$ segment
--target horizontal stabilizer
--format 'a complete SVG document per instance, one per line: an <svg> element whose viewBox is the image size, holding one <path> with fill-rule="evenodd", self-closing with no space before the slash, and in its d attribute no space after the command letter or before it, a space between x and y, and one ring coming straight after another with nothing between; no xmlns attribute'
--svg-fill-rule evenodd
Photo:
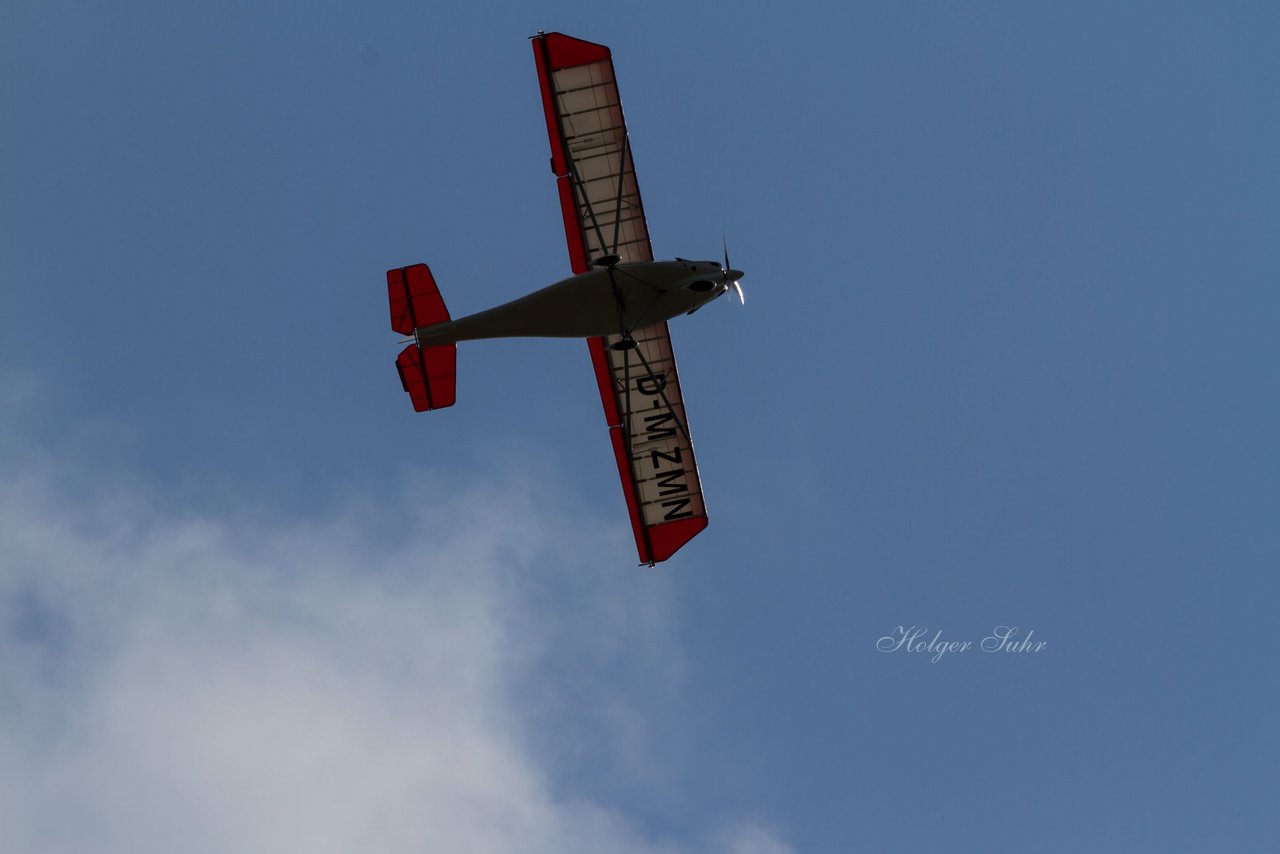
<svg viewBox="0 0 1280 854"><path fill-rule="evenodd" d="M417 264L406 267L387 270L387 277L392 329L403 335L413 335L415 329L447 321L450 317L427 264Z"/></svg>
<svg viewBox="0 0 1280 854"><path fill-rule="evenodd" d="M410 344L397 356L396 365L404 389L411 397L414 410L420 412L452 406L456 398L456 344L420 348L417 344Z"/></svg>

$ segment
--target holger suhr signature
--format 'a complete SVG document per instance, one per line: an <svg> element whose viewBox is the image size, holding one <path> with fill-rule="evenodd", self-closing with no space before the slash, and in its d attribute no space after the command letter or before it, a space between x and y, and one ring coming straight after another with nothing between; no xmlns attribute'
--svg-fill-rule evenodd
<svg viewBox="0 0 1280 854"><path fill-rule="evenodd" d="M946 655L964 653L975 646L971 640L944 640L942 631L938 630L930 637L927 627L907 627L899 625L889 634L878 639L875 646L879 652L898 652L930 654L932 662L937 663ZM1039 653L1047 647L1047 641L1033 640L1034 630L1028 630L1022 640L1016 640L1020 630L1017 626L996 626L977 646L985 653Z"/></svg>

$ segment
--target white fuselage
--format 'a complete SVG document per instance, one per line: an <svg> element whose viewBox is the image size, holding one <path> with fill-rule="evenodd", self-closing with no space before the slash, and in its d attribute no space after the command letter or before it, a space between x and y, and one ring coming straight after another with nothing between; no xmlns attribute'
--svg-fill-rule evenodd
<svg viewBox="0 0 1280 854"><path fill-rule="evenodd" d="M724 271L717 262L676 260L618 264L611 269L601 267L579 274L502 305L461 318L415 330L418 345L428 347L468 340L508 337L588 337L616 335L691 312L725 292L727 279L738 271Z"/></svg>

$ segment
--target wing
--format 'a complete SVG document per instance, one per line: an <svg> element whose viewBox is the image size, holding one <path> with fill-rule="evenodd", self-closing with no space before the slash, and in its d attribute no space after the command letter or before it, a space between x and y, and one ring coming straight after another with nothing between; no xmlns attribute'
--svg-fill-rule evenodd
<svg viewBox="0 0 1280 854"><path fill-rule="evenodd" d="M594 259L614 254L623 262L641 262L653 259L609 48L556 33L536 35L533 45L567 241L573 272L586 272ZM609 347L621 336L588 338L588 342L641 561L650 565L668 558L707 525L707 517L667 324L663 322L633 331L636 349L615 351Z"/></svg>

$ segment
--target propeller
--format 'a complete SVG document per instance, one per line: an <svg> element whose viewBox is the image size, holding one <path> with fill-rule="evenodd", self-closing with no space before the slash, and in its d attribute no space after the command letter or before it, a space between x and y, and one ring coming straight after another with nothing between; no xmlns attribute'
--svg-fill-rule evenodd
<svg viewBox="0 0 1280 854"><path fill-rule="evenodd" d="M727 247L727 241L722 235L722 242L724 250L724 263L722 269L723 280L721 293L727 293L731 288L736 292L741 305L745 305L745 297L739 281L745 274L741 271L731 268Z"/></svg>

